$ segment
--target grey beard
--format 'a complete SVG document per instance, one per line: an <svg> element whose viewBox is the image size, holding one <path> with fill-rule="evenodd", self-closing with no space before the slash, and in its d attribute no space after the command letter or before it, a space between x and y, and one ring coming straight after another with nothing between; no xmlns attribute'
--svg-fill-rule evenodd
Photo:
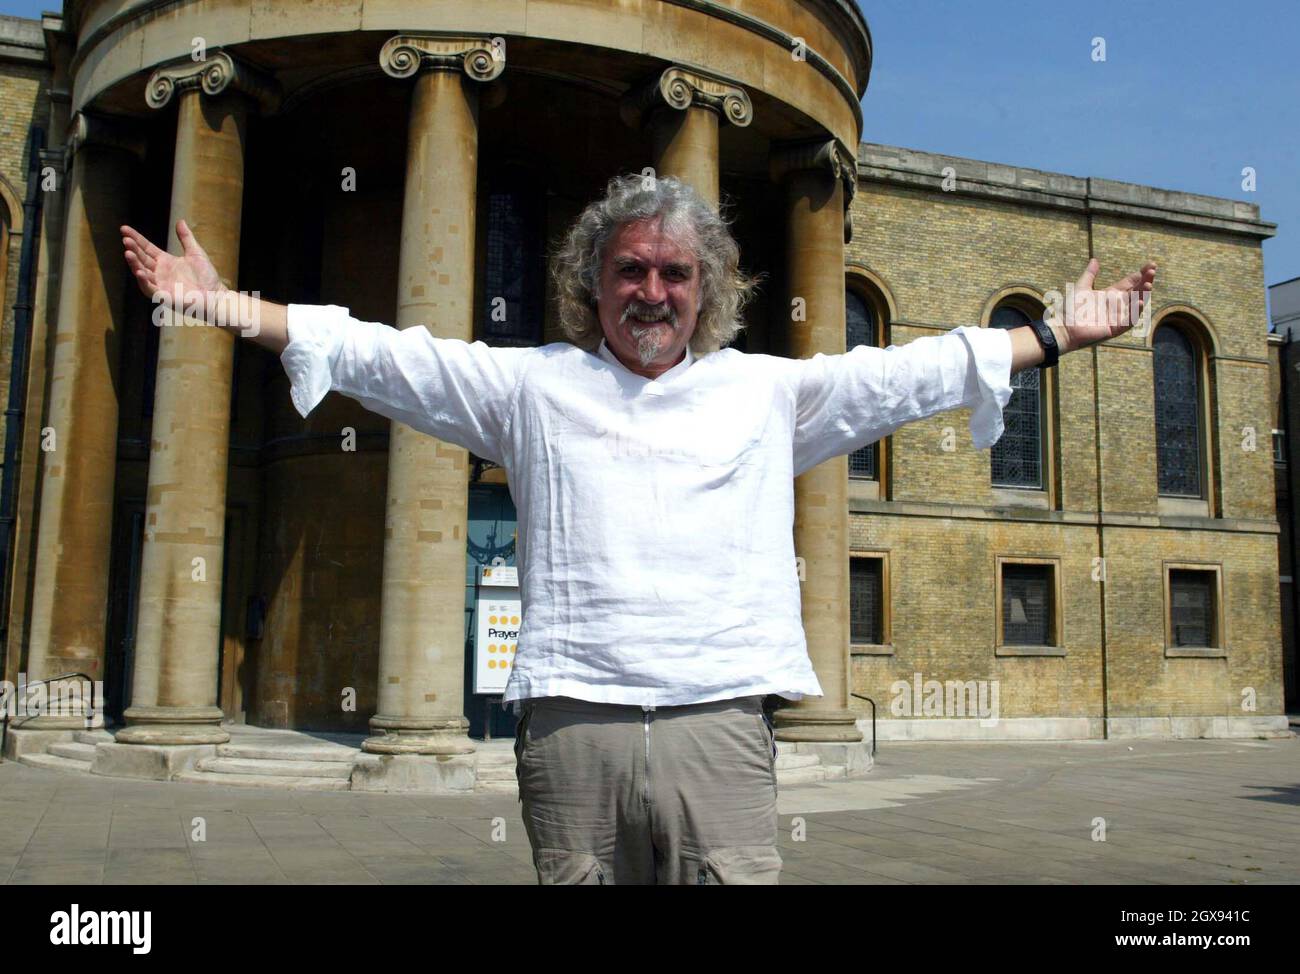
<svg viewBox="0 0 1300 974"><path fill-rule="evenodd" d="M651 325L641 326L634 323L631 328L632 335L637 342L638 357L643 367L648 367L661 353L665 343L671 339L671 333L661 333L661 325ZM650 306L634 301L625 310L622 318L626 321L634 312L641 314L653 313L660 306ZM674 333L677 327L676 317L670 306L667 310L667 323Z"/></svg>

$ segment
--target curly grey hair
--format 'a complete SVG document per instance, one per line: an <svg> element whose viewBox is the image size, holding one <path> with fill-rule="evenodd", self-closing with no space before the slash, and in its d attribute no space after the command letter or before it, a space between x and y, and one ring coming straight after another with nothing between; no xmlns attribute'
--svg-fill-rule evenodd
<svg viewBox="0 0 1300 974"><path fill-rule="evenodd" d="M671 177L630 174L609 179L604 197L586 206L553 256L550 270L557 298L560 331L569 342L594 352L604 334L595 309L599 296L599 281L606 248L619 225L660 216L665 227L691 241L700 272L701 300L696 326L689 343L695 356L706 355L730 344L745 326L740 316L759 279L744 274L739 267L739 248L725 220L690 185Z"/></svg>

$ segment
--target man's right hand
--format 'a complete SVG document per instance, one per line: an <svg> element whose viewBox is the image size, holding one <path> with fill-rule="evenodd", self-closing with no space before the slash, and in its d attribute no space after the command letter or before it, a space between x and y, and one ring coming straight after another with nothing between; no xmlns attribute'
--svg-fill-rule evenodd
<svg viewBox="0 0 1300 974"><path fill-rule="evenodd" d="M280 355L288 343L287 307L249 295L240 295L228 288L185 221L181 218L175 227L184 252L181 256L171 255L129 225L120 225L126 260L142 292L152 303L164 305L180 316L201 307L204 319L215 325L233 330Z"/></svg>

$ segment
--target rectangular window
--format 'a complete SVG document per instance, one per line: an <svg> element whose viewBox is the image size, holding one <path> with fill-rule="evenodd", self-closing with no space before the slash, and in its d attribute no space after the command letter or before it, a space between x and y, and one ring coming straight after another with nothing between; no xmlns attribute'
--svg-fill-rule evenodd
<svg viewBox="0 0 1300 974"><path fill-rule="evenodd" d="M849 454L849 476L853 478L873 480L877 479L877 468L876 455L879 444L870 444Z"/></svg>
<svg viewBox="0 0 1300 974"><path fill-rule="evenodd" d="M1006 560L1000 564L1000 613L1001 623L1000 644L1004 646L1058 646L1055 563L1051 562L1024 563Z"/></svg>
<svg viewBox="0 0 1300 974"><path fill-rule="evenodd" d="M1273 455L1274 463L1281 466L1285 466L1287 462L1286 456L1285 439L1285 431L1281 429L1272 429L1272 435Z"/></svg>
<svg viewBox="0 0 1300 974"><path fill-rule="evenodd" d="M1218 645L1216 597L1217 593L1217 572L1211 570L1169 569L1170 615L1171 647L1213 647Z"/></svg>
<svg viewBox="0 0 1300 974"><path fill-rule="evenodd" d="M881 553L876 555L853 555L850 560L850 640L853 644L878 646L889 644L889 616L887 603L888 581L887 554Z"/></svg>

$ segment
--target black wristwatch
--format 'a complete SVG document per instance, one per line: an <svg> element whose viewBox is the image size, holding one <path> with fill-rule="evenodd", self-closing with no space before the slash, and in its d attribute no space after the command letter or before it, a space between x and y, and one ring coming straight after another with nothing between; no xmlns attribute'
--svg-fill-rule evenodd
<svg viewBox="0 0 1300 974"><path fill-rule="evenodd" d="M1035 320L1030 323L1044 352L1044 360L1037 367L1041 369L1048 368L1055 366L1059 359L1059 346L1053 331L1043 320Z"/></svg>

